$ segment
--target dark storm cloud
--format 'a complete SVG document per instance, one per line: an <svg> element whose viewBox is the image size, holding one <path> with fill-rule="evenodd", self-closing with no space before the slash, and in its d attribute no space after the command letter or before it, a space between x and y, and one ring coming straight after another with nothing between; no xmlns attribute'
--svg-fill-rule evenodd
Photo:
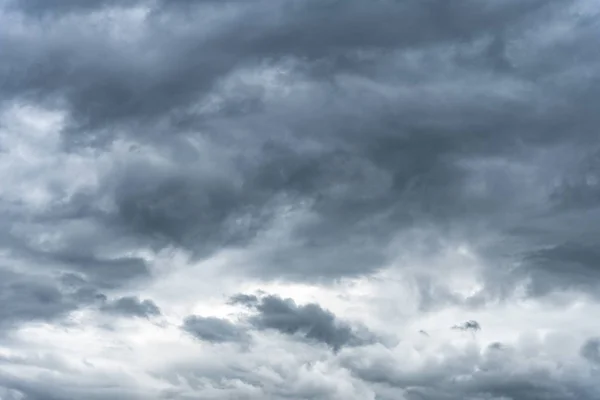
<svg viewBox="0 0 600 400"><path fill-rule="evenodd" d="M120 42L106 32L123 22L107 21L73 41L82 27L76 20L60 18L61 8L42 23L54 32L47 36L36 30L28 36L3 34L5 101L17 99L65 106L70 116L63 134L66 144L110 143L118 135L153 149L137 151L138 161L128 168L110 171L99 191L110 196L116 208L101 214L93 203L81 209L81 217L93 215L97 223L129 233L156 247L179 246L203 257L228 246L245 246L272 224L279 206L304 204L313 217L290 231L290 242L260 256L245 272L263 277L313 280L374 272L389 260L385 249L397 232L429 223L470 237L473 225L503 231L531 216L525 197L511 195L545 187L550 176L540 175L533 184L490 160L530 164L540 151L569 144L564 159L576 158L580 147L594 140L591 128L600 120L588 105L598 89L597 80L574 76L567 55L577 55L586 66L596 61L581 38L592 37L596 29L581 16L573 17L573 29L555 49L539 43L528 28L559 20L564 3L543 1L506 1L498 3L423 1L338 2L303 1L292 4L273 1L221 2L146 2L151 14L131 21L131 40ZM281 85L306 87L272 99L264 83L244 82L237 76L251 69L269 68L289 71ZM234 173L202 176L199 162L213 147L223 153L216 166ZM218 26L191 23L189 16L212 15ZM593 192L567 196L576 184L562 190L567 198L594 198ZM156 150L167 162L157 166L146 152ZM189 144L200 137L212 147L200 150ZM559 194L540 199L542 209L551 206ZM530 57L530 46L538 49L535 58ZM198 111L205 102L212 111ZM97 240L111 241L110 234Z"/></svg>
<svg viewBox="0 0 600 400"><path fill-rule="evenodd" d="M6 96L32 95L41 99L56 96L64 99L71 110L71 116L80 128L73 130L72 140L76 140L89 133L83 127L99 129L104 132L116 123L130 122L126 130L130 133L150 136L151 130L147 122L166 116L177 119L172 112L200 99L223 77L237 68L256 64L257 60L276 60L288 58L314 60L329 59L339 54L353 58L353 52L364 50L394 50L471 39L507 28L549 2L545 1L513 1L483 7L470 2L455 3L407 1L403 2L383 1L368 6L359 1L320 3L312 0L290 5L274 1L258 1L236 6L232 16L224 15L222 24L215 32L207 35L197 26L184 25L187 29L180 38L162 24L179 24L181 16L160 13L142 24L142 38L127 44L110 41L102 30L85 35L80 42L66 40L65 36L78 29L77 24L68 21L54 34L35 42L20 43L18 38L6 38L4 47L11 57L5 58L5 70L11 74L6 80ZM166 134L172 134L178 125L172 119L167 121ZM155 51L156 57L148 55Z"/></svg>
<svg viewBox="0 0 600 400"><path fill-rule="evenodd" d="M530 256L539 262L543 262L547 265L554 263L561 265L568 265L572 267L580 266L585 269L592 271L596 269L600 263L600 248L593 246L587 246L581 243L566 243L546 249L540 250Z"/></svg>
<svg viewBox="0 0 600 400"><path fill-rule="evenodd" d="M261 209L259 201L267 202L267 196L252 192L220 178L211 176L203 177L196 170L179 171L163 170L148 166L144 169L139 168L133 171L120 182L115 190L115 199L117 212L113 219L125 229L130 229L138 234L150 239L183 247L203 255L221 245L238 245L243 244L253 237L268 217L268 212Z"/></svg>
<svg viewBox="0 0 600 400"><path fill-rule="evenodd" d="M126 7L141 2L141 0L96 0L92 1L82 0L7 0L9 8L12 8L34 16L59 16L71 13L83 13L115 6L122 7Z"/></svg>
<svg viewBox="0 0 600 400"><path fill-rule="evenodd" d="M224 263L223 277L246 275L259 280L329 282L373 273L386 266L426 265L415 280L421 313L449 306L485 306L488 300L506 300L526 282L528 295L539 297L565 289L595 294L598 284L600 206L598 138L600 88L597 11L592 1L507 0L499 1L396 0L362 1L196 0L150 1L0 0L0 89L1 135L18 104L64 112L64 124L27 139L40 144L23 146L0 136L2 173L16 172L0 195L0 249L3 257L13 258L20 268L0 271L0 329L11 329L34 321L55 322L84 306L126 316L151 317L162 313L155 303L135 297L107 298L113 288L129 294L127 285L153 279L147 260L164 249L183 250L195 263L223 250L242 249L241 262ZM331 355L353 374L352 395L364 384L382 399L598 399L595 373L525 364L524 354L506 347L442 354L423 368L407 372L397 366L411 360L371 359L379 346L375 335L343 320L317 303L302 304L272 295L237 295L229 302L247 307L236 323L215 317L189 316L180 327L191 336L210 343L247 343L249 336L270 331L311 344L310 351L335 350ZM251 363L240 368L206 366L202 374L188 373L193 390L213 390L205 397L226 398L232 389L248 398L347 398L331 388L343 385L312 375L319 368L292 366L267 368ZM89 370L63 382L11 377L0 368L0 397L19 397L17 390L30 399L102 398L155 398L157 393L139 392L104 376L80 383ZM441 270L428 261L447 247L446 241L465 243L480 262L482 290L465 300L444 281L454 266ZM592 338L581 347L579 361L592 369L597 362L597 340ZM29 169L37 157L76 160ZM61 146L46 148L45 138L53 135L59 129ZM26 136L30 128L18 126L8 134ZM364 351L363 357L339 360L345 353ZM456 326L460 330L476 330L475 321ZM199 397L174 390L169 398ZM75 173L90 175L79 189ZM179 374L173 373L173 386L182 386Z"/></svg>
<svg viewBox="0 0 600 400"><path fill-rule="evenodd" d="M112 300L104 304L101 308L104 311L118 315L144 318L148 318L161 315L160 308L152 301L147 299L141 300L137 297L133 296L127 296Z"/></svg>
<svg viewBox="0 0 600 400"><path fill-rule="evenodd" d="M243 341L247 338L247 334L243 328L225 319L214 317L188 316L184 321L182 329L198 339L214 343L237 342Z"/></svg>
<svg viewBox="0 0 600 400"><path fill-rule="evenodd" d="M144 116L153 111L169 111L169 101L174 107L204 86L198 82L210 82L240 64L250 63L257 58L280 57L306 57L310 59L327 58L361 49L392 49L421 46L433 43L467 40L486 33L499 33L550 2L541 0L511 1L484 6L472 1L449 4L439 0L424 2L414 0L401 2L385 0L373 5L367 5L359 1L331 1L326 3L310 0L289 5L276 1L219 2L227 6L234 5L233 15L215 34L202 38L194 34L202 32L201 27L194 27L185 41L178 41L176 48L160 47L176 37L161 38L154 48L163 56L174 55L173 60L163 60L156 66L129 62L135 53L123 60L94 58L91 49L77 56L78 64L55 57L48 59L51 63L14 77L35 77L35 72L53 72L58 79L43 86L34 84L44 81L23 79L12 82L19 91L34 85L38 88L73 95L71 105L81 112L95 108L106 118L134 115L145 109ZM90 2L25 0L14 3L24 10L49 10L58 15L63 11L108 7L117 1ZM30 56L41 57L60 51L73 52L80 43L54 43L52 38L45 39L58 46ZM166 23L178 23L181 16L168 14L152 15L157 18L166 17ZM212 2L181 2L165 2L170 10L187 3L206 5ZM157 31L148 34L170 34L157 25ZM104 50L125 56L116 48L104 48ZM195 15L208 11L200 8ZM22 48L17 54L28 55ZM87 82L79 80L84 76L88 78ZM74 78L70 85L66 77ZM197 50L186 54L183 50ZM61 71L61 66L72 67ZM149 8L153 2L144 2ZM120 5L136 4L132 1ZM81 100L82 104L77 104L73 100ZM143 77L135 72L145 72ZM32 63L23 66L33 68ZM226 49L232 54L223 54Z"/></svg>
<svg viewBox="0 0 600 400"><path fill-rule="evenodd" d="M577 210L600 207L600 152L595 151L591 153L586 152L581 154L580 159L572 169L566 173L556 189L551 193L551 198L558 209Z"/></svg>
<svg viewBox="0 0 600 400"><path fill-rule="evenodd" d="M374 342L374 336L368 331L364 332L366 337L362 336L347 323L338 319L333 313L314 303L303 305L298 305L291 299L286 299L273 295L268 295L261 298L240 294L232 298L236 304L243 304L255 310L255 314L249 317L248 322L257 330L274 330L287 335L297 335L311 341L325 344L337 351L346 346L358 346Z"/></svg>
<svg viewBox="0 0 600 400"><path fill-rule="evenodd" d="M600 253L597 241L590 241L582 238L581 243L573 242L563 243L531 252L524 259L528 266L527 271L532 280L528 286L531 295L544 295L557 288L586 290L594 294L597 280L600 276Z"/></svg>

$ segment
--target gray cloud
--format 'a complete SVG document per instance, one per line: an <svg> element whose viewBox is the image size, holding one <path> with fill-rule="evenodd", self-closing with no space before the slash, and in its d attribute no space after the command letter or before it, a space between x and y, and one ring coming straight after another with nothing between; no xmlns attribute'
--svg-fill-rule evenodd
<svg viewBox="0 0 600 400"><path fill-rule="evenodd" d="M141 301L138 297L132 296L125 296L127 297L122 297L109 301L102 306L102 310L119 315L136 317L147 318L161 315L160 309L153 301L146 299Z"/></svg>
<svg viewBox="0 0 600 400"><path fill-rule="evenodd" d="M473 332L481 330L481 326L478 322L473 320L469 320L461 324L452 326L452 329L464 331L473 331Z"/></svg>
<svg viewBox="0 0 600 400"><path fill-rule="evenodd" d="M60 16L71 13L83 13L115 6L126 7L141 2L138 0L127 0L123 1L105 0L91 2L87 1L82 2L75 0L51 0L47 1L37 0L25 0L21 1L9 0L7 2L9 7L37 17L46 16Z"/></svg>
<svg viewBox="0 0 600 400"><path fill-rule="evenodd" d="M543 248L529 254L524 259L530 266L529 271L532 279L529 285L529 290L532 295L544 295L558 288L571 289L575 288L593 293L593 288L598 277L598 267L600 263L600 252L595 244L586 240L579 242L563 243L547 248Z"/></svg>
<svg viewBox="0 0 600 400"><path fill-rule="evenodd" d="M358 332L345 322L340 320L331 312L314 303L303 305L298 305L291 299L284 299L274 295L268 295L259 299L253 296L241 294L234 296L233 301L238 304L244 304L255 310L255 314L248 318L249 323L258 330L274 330L287 335L298 335L310 341L326 344L335 351L339 351L344 346L359 346L373 342L376 338L369 332L361 332L367 336L362 338L360 331Z"/></svg>
<svg viewBox="0 0 600 400"><path fill-rule="evenodd" d="M387 299L407 322L456 308L486 325L478 340L498 340L482 314L514 305L515 298L543 305L562 297L590 305L597 302L600 227L599 96L598 8L593 1L506 0L493 2L430 0L331 1L215 0L0 0L0 226L0 355L7 354L37 326L55 327L74 316L72 324L91 324L71 334L90 333L98 310L108 319L123 316L151 317L193 307L169 292L177 282L218 276L214 291L239 292L232 282L315 285L333 292L353 279L363 283L379 272L400 277L406 288ZM76 361L68 368L15 361L31 358L11 356L0 363L0 399L155 398L250 398L505 399L597 399L596 338L555 358L570 360L563 369L528 364L531 348L492 347L476 352L463 348L408 373L397 365L410 362L383 355L403 347L383 348L370 330L328 310L328 304L303 304L277 295L239 295L230 298L229 306L246 306L236 322L214 317L188 316L180 328L193 337L211 343L251 343L259 349L201 365L164 361L165 371L146 363L126 377L97 372L105 365L127 366L126 351L105 351L117 359L88 369ZM370 319L385 318L379 289L388 283L368 280L375 287L349 307L368 311ZM278 364L264 355L281 344L290 355ZM211 290L197 290L199 304L213 295L211 282L201 282ZM163 333L145 336L128 351L141 348ZM57 341L40 351L69 353ZM542 313L531 319L547 330L551 324ZM469 321L455 328L477 331L479 322ZM115 333L115 347L133 335ZM145 321L137 319L134 327L145 335ZM155 350L176 357L163 342ZM196 346L227 352L231 346ZM449 250L463 255L455 259L444 256ZM403 300L415 294L418 305ZM103 352L93 346L90 359ZM36 368L53 373L38 377ZM508 366L523 367L516 375Z"/></svg>
<svg viewBox="0 0 600 400"><path fill-rule="evenodd" d="M560 9L558 3L542 1L508 1L497 5L447 4L443 2L383 1L370 8L358 2L332 2L326 6L308 0L290 8L272 1L247 2L230 2L227 9L199 1L187 13L210 13L221 25L208 34L175 11L183 4L179 1L136 22L140 29L135 40L122 45L96 30L78 41L67 41L65 36L81 27L73 20L50 19L46 22L56 33L20 44L25 38L12 37L7 45L6 70L15 72L7 82L6 100L27 95L44 102L56 98L69 110L68 126L64 131L65 144L111 143L115 134L156 149L167 162L158 166L143 155L132 167L110 173L99 190L110 196L115 208L102 214L93 203L82 213L101 219L97 222L158 246L180 246L204 257L225 246L244 246L272 224L278 203L308 204L314 219L291 231L290 243L264 255L248 273L295 279L327 279L373 272L389 260L385 248L398 231L426 223L440 224L444 229L469 231L473 225L487 224L501 231L532 217L524 208L530 202L552 202L537 193L543 190L545 176L535 177L536 193L506 200L507 194L525 190L532 183L522 181L517 172L503 171L500 165L487 165L481 160L498 159L524 164L542 150L571 143L559 130L572 120L579 121L569 134L583 145L594 138L588 133L596 118L583 100L594 93L595 83L565 87L560 80L548 81L558 70L568 74L572 66L544 46L534 61L523 48L536 45L525 29L547 17L553 21ZM287 98L272 94L260 83L243 81L239 74L260 67L285 69L284 84L305 84L306 90ZM201 138L226 157L220 160L226 173L197 176L205 152L188 144ZM590 34L591 26L576 22L567 42ZM168 24L181 24L181 33L168 32ZM158 57L147 61L150 42ZM570 147L565 159L575 157L578 148ZM234 150L224 153L224 144L235 143ZM378 85L389 85L390 94L382 93ZM238 131L250 132L243 139ZM555 53L572 51L561 47Z"/></svg>
<svg viewBox="0 0 600 400"><path fill-rule="evenodd" d="M598 207L600 200L600 153L595 152L584 153L578 163L567 172L551 195L552 199L558 208L567 209L581 209L594 208Z"/></svg>
<svg viewBox="0 0 600 400"><path fill-rule="evenodd" d="M344 346L359 346L375 342L377 337L365 328L357 329L336 317L333 313L314 303L303 305L298 305L290 298L285 299L275 295L265 295L260 297L241 293L231 297L228 304L244 306L250 310L251 314L243 317L237 324L225 319L214 317L188 316L184 321L182 329L199 339L215 343L232 342L243 342L247 340L249 332L256 331L273 330L285 335L297 336L309 342L325 344L337 352Z"/></svg>
<svg viewBox="0 0 600 400"><path fill-rule="evenodd" d="M555 365L522 367L519 352L523 350L494 346L480 353L471 352L449 357L443 361L428 360L421 370L416 373L411 370L396 366L394 361L384 356L375 357L371 360L359 359L360 355L355 355L343 361L348 368L363 379L372 383L378 387L383 399L394 398L386 396L386 393L397 393L386 388L402 388L406 399L443 399L448 400L489 398L494 399L542 399L546 400L563 399L593 399L596 392L595 385L581 376L558 373L559 367ZM360 354L368 358L368 354Z"/></svg>
<svg viewBox="0 0 600 400"><path fill-rule="evenodd" d="M42 283L42 277L22 276L13 273L2 271L1 293L2 309L0 316L0 320L2 325L12 324L18 321L23 322L41 320L50 320L65 314L72 309L73 305L70 305L56 283Z"/></svg>
<svg viewBox="0 0 600 400"><path fill-rule="evenodd" d="M215 317L188 316L184 321L182 329L197 338L206 341L215 343L234 342L240 342L246 339L246 333L243 328L227 320Z"/></svg>
<svg viewBox="0 0 600 400"><path fill-rule="evenodd" d="M60 321L71 312L81 308L89 307L103 300L104 296L93 289L80 286L69 286L51 276L47 276L36 274L20 273L3 268L0 271L0 300L3 305L0 309L0 335L4 329L14 328L24 323L47 322Z"/></svg>
<svg viewBox="0 0 600 400"><path fill-rule="evenodd" d="M14 78L8 82L8 92L20 94L34 91L36 95L55 95L64 96L76 119L87 126L98 127L118 121L131 121L135 118L148 118L170 112L206 92L223 76L237 67L254 63L257 58L277 58L293 57L314 60L351 57L356 50L388 50L471 39L492 32L500 32L549 2L536 0L518 2L511 1L495 6L478 7L472 2L451 5L438 1L425 3L414 1L403 2L383 1L376 7L367 7L359 1L330 3L326 6L314 1L305 1L294 7L271 1L238 2L230 14L208 9L223 21L215 34L200 36L203 30L193 27L179 39L165 29L164 23L189 23L186 15L156 13L147 35L132 43L131 53L127 55L107 38L86 36L92 43L65 41L64 32L48 37L45 48L35 43L5 43L12 56L6 63L21 61L22 69L10 68ZM60 16L62 11L90 8L71 1L52 2L26 1L18 3L22 9L32 11L50 10ZM161 56L156 63L134 61L136 56L143 56L148 40L154 40ZM59 57L64 51L77 58L71 62ZM96 3L93 8L105 7L115 3L105 1ZM96 46L96 53L85 50L85 44ZM167 8L177 10L183 3L179 2ZM43 66L35 64L40 58L48 62ZM178 40L176 46L168 46L171 40ZM110 57L119 53L122 58ZM321 24L325 18L330 23ZM200 8L197 13L208 11ZM28 46L19 49L19 44ZM171 57L168 63L164 57Z"/></svg>
<svg viewBox="0 0 600 400"><path fill-rule="evenodd" d="M580 351L581 356L587 360L593 363L600 364L600 338L591 338L585 342Z"/></svg>

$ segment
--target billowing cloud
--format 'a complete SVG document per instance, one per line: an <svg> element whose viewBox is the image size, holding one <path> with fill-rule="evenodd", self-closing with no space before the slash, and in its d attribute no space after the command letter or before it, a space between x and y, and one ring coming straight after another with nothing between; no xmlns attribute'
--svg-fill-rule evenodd
<svg viewBox="0 0 600 400"><path fill-rule="evenodd" d="M505 0L492 2L431 0L300 0L291 2L272 0L0 0L0 395L1 399L144 399L148 398L347 399L594 399L599 397L597 329L588 317L598 312L600 275L600 150L598 139L600 87L599 8L595 1Z"/></svg>

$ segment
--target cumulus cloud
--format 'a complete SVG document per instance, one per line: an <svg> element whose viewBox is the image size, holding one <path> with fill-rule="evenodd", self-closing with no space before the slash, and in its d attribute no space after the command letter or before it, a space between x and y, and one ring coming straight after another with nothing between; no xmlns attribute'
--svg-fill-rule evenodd
<svg viewBox="0 0 600 400"><path fill-rule="evenodd" d="M301 0L290 2L271 0L0 0L0 399L270 398L327 399L593 399L599 397L597 329L589 320L599 307L600 169L597 102L600 98L599 7L594 1L506 0L492 2L431 0Z"/></svg>

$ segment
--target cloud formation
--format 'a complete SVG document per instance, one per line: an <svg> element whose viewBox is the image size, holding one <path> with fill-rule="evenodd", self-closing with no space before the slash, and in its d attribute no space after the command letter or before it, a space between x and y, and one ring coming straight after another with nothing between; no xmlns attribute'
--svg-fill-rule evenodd
<svg viewBox="0 0 600 400"><path fill-rule="evenodd" d="M252 295L238 294L231 298L232 304L243 304L251 308L255 312L247 320L254 329L263 330L274 330L286 335L298 335L310 341L326 344L335 351L339 351L343 346L354 346L367 344L375 340L369 332L362 332L368 337L362 337L348 324L338 319L334 314L315 303L311 303L303 305L298 305L290 298L285 299L275 295L269 295L259 298Z"/></svg>
<svg viewBox="0 0 600 400"><path fill-rule="evenodd" d="M245 335L244 330L228 320L214 317L189 316L184 321L182 329L199 339L214 343L233 342L237 342L243 340Z"/></svg>
<svg viewBox="0 0 600 400"><path fill-rule="evenodd" d="M590 318L600 307L600 145L598 139L600 87L599 8L595 1L505 0L495 2L428 0L300 0L291 2L272 0L0 0L0 399L287 399L413 399L449 400L594 399L600 397L598 330Z"/></svg>
<svg viewBox="0 0 600 400"><path fill-rule="evenodd" d="M133 296L125 296L103 304L102 309L107 312L127 316L147 318L160 315L161 313L159 307L152 301L147 299L143 300Z"/></svg>

